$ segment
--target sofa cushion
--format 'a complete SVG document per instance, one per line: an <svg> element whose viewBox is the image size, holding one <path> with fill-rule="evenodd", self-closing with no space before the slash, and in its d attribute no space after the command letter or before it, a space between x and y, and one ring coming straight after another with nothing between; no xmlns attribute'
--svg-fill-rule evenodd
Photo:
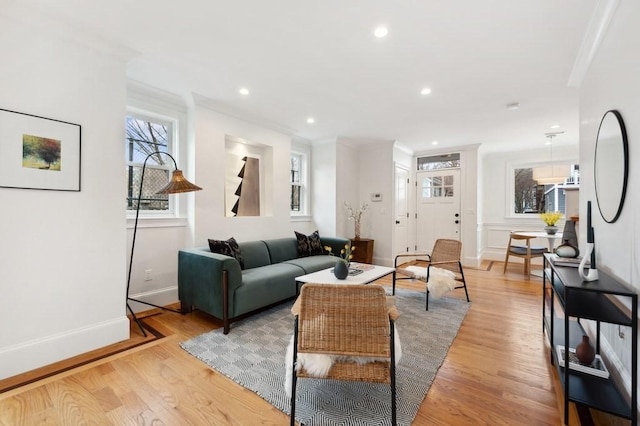
<svg viewBox="0 0 640 426"><path fill-rule="evenodd" d="M221 240L208 239L209 247L211 252L228 256L236 258L240 265L241 269L244 269L244 262L242 254L239 246L234 237L232 237L225 241Z"/></svg>
<svg viewBox="0 0 640 426"><path fill-rule="evenodd" d="M289 260L294 259L298 257L297 244L297 240L292 237L288 238L284 238L267 240L263 241L269 252L270 259L272 264L280 263Z"/></svg>
<svg viewBox="0 0 640 426"><path fill-rule="evenodd" d="M268 265L271 264L268 248L263 241L250 241L248 242L242 242L238 244L243 254L245 265L245 269L250 269Z"/></svg>
<svg viewBox="0 0 640 426"><path fill-rule="evenodd" d="M235 315L240 315L295 296L296 292L295 277L304 275L304 271L295 265L284 263L277 264L249 269L242 272L242 285L236 289L235 293L233 310Z"/></svg>
<svg viewBox="0 0 640 426"><path fill-rule="evenodd" d="M299 257L304 257L325 254L319 234L317 230L308 236L294 231L297 241L297 249Z"/></svg>
<svg viewBox="0 0 640 426"><path fill-rule="evenodd" d="M335 266L338 257L326 255L318 255L316 256L312 256L300 258L289 260L284 263L295 265L301 268L305 271L304 274L308 274Z"/></svg>

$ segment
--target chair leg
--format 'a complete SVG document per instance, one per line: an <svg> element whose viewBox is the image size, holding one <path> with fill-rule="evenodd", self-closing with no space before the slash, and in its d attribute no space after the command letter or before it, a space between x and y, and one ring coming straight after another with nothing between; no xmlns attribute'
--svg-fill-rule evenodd
<svg viewBox="0 0 640 426"><path fill-rule="evenodd" d="M429 291L428 286L430 270L430 264L427 268L426 283L427 281L426 290L426 309L424 310L428 311L429 299Z"/></svg>
<svg viewBox="0 0 640 426"><path fill-rule="evenodd" d="M396 426L397 423L396 418L396 377L395 354L395 333L394 322L390 320L390 340L391 356L390 375L391 395L392 425Z"/></svg>
<svg viewBox="0 0 640 426"><path fill-rule="evenodd" d="M426 309L424 310L428 311L429 299L429 291L427 288L426 293Z"/></svg>
<svg viewBox="0 0 640 426"><path fill-rule="evenodd" d="M467 301L467 302L471 302L470 301L467 288L463 270L461 262L459 262L459 266L461 275L462 281L464 288Z"/></svg>
<svg viewBox="0 0 640 426"><path fill-rule="evenodd" d="M297 316L295 320L294 331L293 359L292 366L292 383L290 407L290 426L295 426L295 411L296 393L297 375L296 371L297 351L298 320Z"/></svg>
<svg viewBox="0 0 640 426"><path fill-rule="evenodd" d="M506 258L505 256L504 266L503 273L503 274L506 273L507 266L509 257L509 253L507 248Z"/></svg>

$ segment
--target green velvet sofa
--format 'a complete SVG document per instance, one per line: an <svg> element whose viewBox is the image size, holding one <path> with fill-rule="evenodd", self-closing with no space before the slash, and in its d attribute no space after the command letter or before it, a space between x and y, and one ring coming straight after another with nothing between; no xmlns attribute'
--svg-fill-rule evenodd
<svg viewBox="0 0 640 426"><path fill-rule="evenodd" d="M234 257L212 253L208 247L200 247L180 250L178 261L178 287L181 310L186 313L196 308L222 320L225 334L230 331L230 323L261 309L295 297L297 292L295 278L296 277L331 267L336 264L336 258L328 255L298 256L297 239L292 237L238 243L244 262L244 270ZM342 238L321 237L322 245L332 247L332 253L338 253L350 241Z"/></svg>

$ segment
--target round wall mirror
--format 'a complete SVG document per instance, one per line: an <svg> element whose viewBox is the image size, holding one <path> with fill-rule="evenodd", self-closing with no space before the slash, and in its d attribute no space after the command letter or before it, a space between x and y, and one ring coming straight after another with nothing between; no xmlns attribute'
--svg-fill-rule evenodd
<svg viewBox="0 0 640 426"><path fill-rule="evenodd" d="M594 178L597 203L602 218L609 223L615 222L621 214L625 198L628 174L628 144L626 130L622 117L618 111L610 110L605 113L601 121L597 136L594 161Z"/></svg>

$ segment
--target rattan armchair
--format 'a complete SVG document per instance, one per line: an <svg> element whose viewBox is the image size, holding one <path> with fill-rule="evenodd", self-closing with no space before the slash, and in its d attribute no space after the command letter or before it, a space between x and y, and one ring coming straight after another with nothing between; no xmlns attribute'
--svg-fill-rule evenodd
<svg viewBox="0 0 640 426"><path fill-rule="evenodd" d="M435 243L431 254L417 253L412 253L400 254L395 257L394 266L398 272L408 276L404 277L394 277L393 290L395 293L396 280L409 279L415 279L414 275L405 271L398 267L398 260L404 257L426 257L428 264L427 269L426 280L427 284L429 280L430 268L435 267L451 271L455 274L455 280L462 285L455 285L455 289L464 288L466 298L468 303L470 301L461 260L462 244L459 240L445 239L438 239ZM429 290L427 286L426 293L426 310L428 310L429 302Z"/></svg>
<svg viewBox="0 0 640 426"><path fill-rule="evenodd" d="M295 425L296 386L298 378L319 378L309 375L302 367L297 372L295 367L300 354L305 353L334 355L340 357L334 361L325 379L369 382L390 384L391 390L392 424L396 425L396 399L395 366L396 356L394 322L399 315L394 305L388 306L384 288L377 285L343 285L306 283L302 288L300 295L292 311L296 317L293 350L293 368L291 400L291 425ZM352 361L347 357L369 357L376 358L373 362L361 363Z"/></svg>

